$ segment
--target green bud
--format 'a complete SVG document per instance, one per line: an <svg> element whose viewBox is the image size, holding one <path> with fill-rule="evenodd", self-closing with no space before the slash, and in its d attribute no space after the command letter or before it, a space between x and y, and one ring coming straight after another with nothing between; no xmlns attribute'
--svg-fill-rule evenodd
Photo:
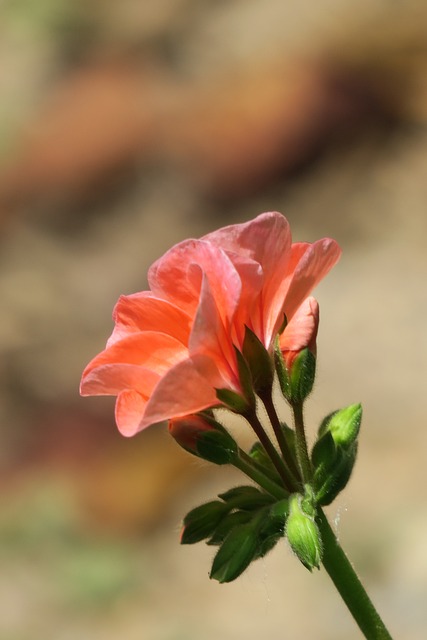
<svg viewBox="0 0 427 640"><path fill-rule="evenodd" d="M179 445L187 451L212 463L220 465L232 463L237 455L238 447L236 442L223 426L207 414L201 415L195 414L179 418L174 418L169 421L169 432Z"/></svg>
<svg viewBox="0 0 427 640"><path fill-rule="evenodd" d="M238 449L237 444L231 436L231 435L226 432L218 431L204 432L199 438L196 446L198 456L208 461L218 465L228 464L232 463L236 456Z"/></svg>
<svg viewBox="0 0 427 640"><path fill-rule="evenodd" d="M290 404L298 404L304 401L312 391L315 378L316 362L316 357L309 348L304 348L292 359L292 363L288 368L280 348L277 340L274 354L276 370L280 386L283 394Z"/></svg>
<svg viewBox="0 0 427 640"><path fill-rule="evenodd" d="M313 480L317 503L323 506L330 504L345 487L349 481L355 463L357 452L357 442L346 448L341 446L335 447L331 434L327 434L317 442L314 448L312 457L314 469ZM331 440L334 447L334 451L330 445Z"/></svg>
<svg viewBox="0 0 427 640"><path fill-rule="evenodd" d="M289 500L289 514L286 525L286 535L292 549L304 566L311 571L314 567L319 568L322 557L322 543L320 533L315 520L314 516L306 513L303 508L303 496L299 494L293 494Z"/></svg>
<svg viewBox="0 0 427 640"><path fill-rule="evenodd" d="M313 448L312 455L312 462L314 470L313 481L317 502L322 505L329 505L348 483L355 463L357 452L357 439L361 425L362 409L361 404L354 404L344 409L333 412L324 419L319 429L319 437Z"/></svg>
<svg viewBox="0 0 427 640"><path fill-rule="evenodd" d="M196 507L185 516L183 529L181 535L181 544L193 544L210 537L223 519L229 513L229 507L226 503L218 501L212 501Z"/></svg>
<svg viewBox="0 0 427 640"><path fill-rule="evenodd" d="M332 413L323 421L319 430L319 436L323 436L326 432L330 432L336 445L350 446L356 442L360 430L362 415L362 405L358 403L336 411Z"/></svg>
<svg viewBox="0 0 427 640"><path fill-rule="evenodd" d="M314 384L316 364L316 357L307 347L299 352L293 361L289 377L290 381L289 400L292 404L303 402L311 392Z"/></svg>

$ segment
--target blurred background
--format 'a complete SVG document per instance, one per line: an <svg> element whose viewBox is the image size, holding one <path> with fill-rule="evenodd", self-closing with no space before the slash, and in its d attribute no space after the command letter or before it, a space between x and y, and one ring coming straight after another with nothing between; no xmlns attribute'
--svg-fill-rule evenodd
<svg viewBox="0 0 427 640"><path fill-rule="evenodd" d="M142 640L226 640L272 638L357 639L360 634L324 572L309 575L284 544L253 565L236 583L222 586L208 580L212 549L203 545L179 547L180 520L186 511L240 481L239 476L196 462L181 451L160 426L127 441L115 431L112 398L79 398L78 387L82 368L104 345L112 330L111 311L119 295L145 289L147 267L174 243L231 223L246 221L264 210L279 210L289 218L295 240L313 241L323 236L334 236L343 247L343 259L316 292L321 306L318 381L307 411L311 440L321 418L332 409L361 400L365 411L358 464L349 486L328 511L339 536L395 638L413 640L427 637L427 530L426 331L427 303L427 4L422 0L339 0L284 2L277 0L158 0L154 3L131 0L2 0L0 7L0 549L0 640Z"/></svg>

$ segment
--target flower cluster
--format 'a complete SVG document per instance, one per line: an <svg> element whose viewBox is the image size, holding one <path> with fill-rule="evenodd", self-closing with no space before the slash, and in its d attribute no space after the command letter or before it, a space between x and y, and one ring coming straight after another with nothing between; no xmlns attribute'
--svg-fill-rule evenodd
<svg viewBox="0 0 427 640"><path fill-rule="evenodd" d="M121 297L114 310L115 327L106 347L86 368L81 383L82 395L116 394L116 422L121 433L130 436L152 424L168 420L170 434L186 451L218 465L233 464L259 486L236 487L215 500L191 511L184 520L182 543L192 543L202 540L219 547L210 576L222 582L234 580L252 561L264 555L284 536L306 568L318 567L322 559L322 541L318 525L318 509L331 502L348 481L355 461L361 414L360 404L332 413L323 422L311 454L307 448L302 407L314 384L319 307L311 292L340 258L340 247L329 237L313 243L292 243L288 222L279 212L264 213L248 223L228 226L196 240L187 240L175 246L150 267L148 275L150 290ZM222 406L244 417L257 437L249 452L242 450L214 411ZM279 418L274 400L275 379L291 409L294 425L291 429ZM259 404L264 405L276 443L259 417Z"/></svg>
<svg viewBox="0 0 427 640"><path fill-rule="evenodd" d="M246 329L250 329L271 355L277 335L286 364L290 367L297 354L306 347L314 351L318 320L318 303L308 295L339 259L340 249L335 241L327 238L311 243L292 243L289 223L280 213L263 213L248 223L228 226L196 240L187 240L175 246L151 266L148 275L150 290L120 297L113 314L115 327L105 349L91 361L84 371L81 384L81 395L117 395L116 422L123 435L130 436L152 424L204 410L218 405L217 389L226 389L238 394L244 393L236 351L242 352Z"/></svg>

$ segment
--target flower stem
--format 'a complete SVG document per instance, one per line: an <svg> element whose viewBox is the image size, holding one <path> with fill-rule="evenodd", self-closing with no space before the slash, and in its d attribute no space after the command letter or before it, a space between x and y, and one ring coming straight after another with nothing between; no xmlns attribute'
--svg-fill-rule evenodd
<svg viewBox="0 0 427 640"><path fill-rule="evenodd" d="M244 414L244 416L251 426L264 448L278 472L283 482L284 487L291 493L294 487L293 479L287 467L269 438L256 413L255 408L251 409Z"/></svg>
<svg viewBox="0 0 427 640"><path fill-rule="evenodd" d="M338 541L323 511L319 508L317 520L323 543L323 564L352 615L367 640L392 640L391 636L385 626Z"/></svg>
<svg viewBox="0 0 427 640"><path fill-rule="evenodd" d="M303 403L296 403L292 405L294 417L294 422L296 437L296 448L297 458L301 473L304 483L311 483L312 469L308 451L303 418Z"/></svg>
<svg viewBox="0 0 427 640"><path fill-rule="evenodd" d="M233 465L253 480L266 491L279 500L286 498L289 494L283 487L279 486L253 465L249 456L243 451L239 449L239 455L233 460Z"/></svg>
<svg viewBox="0 0 427 640"><path fill-rule="evenodd" d="M261 396L261 399L265 407L283 457L289 469L289 474L292 479L295 490L298 486L299 472L285 437L273 402L271 390Z"/></svg>

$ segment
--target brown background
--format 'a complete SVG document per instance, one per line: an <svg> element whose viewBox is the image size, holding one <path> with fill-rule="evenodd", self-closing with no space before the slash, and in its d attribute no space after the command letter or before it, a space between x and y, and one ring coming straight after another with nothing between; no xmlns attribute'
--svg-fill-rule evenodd
<svg viewBox="0 0 427 640"><path fill-rule="evenodd" d="M205 466L182 454L160 426L127 441L116 433L112 399L79 399L78 384L83 367L104 345L112 327L111 310L119 295L146 288L146 267L174 243L232 222L245 221L266 210L280 210L290 219L295 240L313 240L329 234L343 246L343 259L317 291L321 307L318 382L308 410L311 440L320 419L331 409L361 400L365 411L359 459L350 485L329 510L341 540L396 639L422 640L427 630L426 475L425 392L426 388L427 92L427 10L424 1L318 2L162 0L155 3L130 1L21 0L0 6L0 415L1 425L0 474L0 638L7 640L111 640L192 640L277 638L356 639L361 637L324 572L309 575L295 560L284 542L234 584L222 586L208 580L212 550L201 544L189 549L178 545L180 519L189 508L240 481L237 475Z"/></svg>

